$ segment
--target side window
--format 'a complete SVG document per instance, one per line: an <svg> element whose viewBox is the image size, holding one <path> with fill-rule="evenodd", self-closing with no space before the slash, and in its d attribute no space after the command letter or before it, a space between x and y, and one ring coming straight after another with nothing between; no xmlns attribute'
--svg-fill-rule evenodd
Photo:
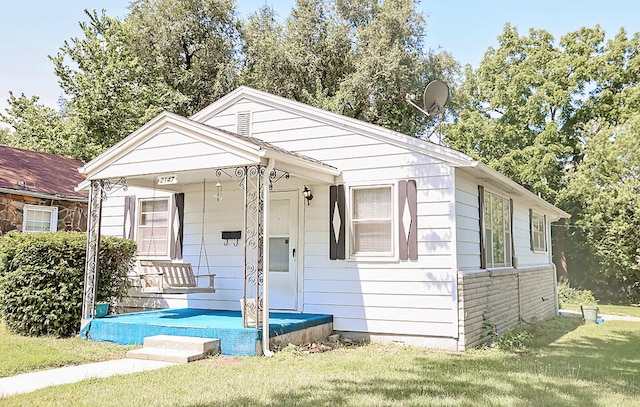
<svg viewBox="0 0 640 407"><path fill-rule="evenodd" d="M162 199L142 199L139 206L140 210L139 216L137 240L139 247L138 252L143 259L146 256L154 257L157 256L168 256L169 242L169 201L167 197Z"/></svg>
<svg viewBox="0 0 640 407"><path fill-rule="evenodd" d="M351 255L356 256L375 256L386 257L394 255L394 237L397 235L393 233L393 189L391 185L370 187L355 187L351 189Z"/></svg>
<svg viewBox="0 0 640 407"><path fill-rule="evenodd" d="M486 258L486 268L497 267L507 267L512 265L512 242L511 219L511 201L508 199L484 190L483 202L484 208L483 225L485 258Z"/></svg>
<svg viewBox="0 0 640 407"><path fill-rule="evenodd" d="M531 250L538 252L547 252L546 231L546 221L545 216L530 210L530 228Z"/></svg>
<svg viewBox="0 0 640 407"><path fill-rule="evenodd" d="M58 207L30 205L25 205L23 213L23 232L46 232L50 231L53 232L57 231L58 211Z"/></svg>

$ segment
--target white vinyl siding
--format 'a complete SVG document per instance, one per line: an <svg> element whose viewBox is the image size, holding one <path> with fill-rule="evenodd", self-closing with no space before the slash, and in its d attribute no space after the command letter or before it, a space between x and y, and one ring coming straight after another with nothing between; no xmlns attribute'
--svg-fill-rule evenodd
<svg viewBox="0 0 640 407"><path fill-rule="evenodd" d="M393 223L393 209L392 194L393 188L389 186L380 186L376 187L362 187L352 188L351 201L351 243L352 249L351 254L355 256L393 256Z"/></svg>
<svg viewBox="0 0 640 407"><path fill-rule="evenodd" d="M57 231L58 211L57 207L48 206L26 205L25 204L23 214L23 232L53 232Z"/></svg>
<svg viewBox="0 0 640 407"><path fill-rule="evenodd" d="M329 260L329 185L308 185L315 197L309 206L304 205L303 218L303 263L300 267L301 312L328 313L334 315L334 329L338 331L375 332L383 334L412 335L455 338L458 334L457 281L455 273L454 220L454 198L455 188L453 167L440 160L337 125L333 126L313 117L305 117L287 109L282 109L243 99L205 119L205 124L235 132L237 112L252 111L251 135L285 149L320 160L341 170L340 181L350 188L358 186L394 185L399 179L414 179L417 183L417 219L418 261L400 261L393 257L358 256L356 260ZM397 216L397 190L391 187L392 215ZM390 235L395 253L398 240L397 219ZM335 301L339 298L349 299L342 304ZM347 206L347 216L351 216L352 208Z"/></svg>

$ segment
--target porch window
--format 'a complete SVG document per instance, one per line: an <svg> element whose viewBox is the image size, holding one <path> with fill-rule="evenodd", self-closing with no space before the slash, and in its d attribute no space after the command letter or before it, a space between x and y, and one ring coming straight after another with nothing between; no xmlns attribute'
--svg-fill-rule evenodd
<svg viewBox="0 0 640 407"><path fill-rule="evenodd" d="M543 252L547 251L546 236L546 223L545 216L530 210L530 214L531 250L537 252Z"/></svg>
<svg viewBox="0 0 640 407"><path fill-rule="evenodd" d="M364 187L352 188L351 204L351 251L353 256L393 256L393 213L392 186Z"/></svg>
<svg viewBox="0 0 640 407"><path fill-rule="evenodd" d="M23 214L23 232L53 232L57 231L58 211L58 207L48 206L26 205L25 204Z"/></svg>
<svg viewBox="0 0 640 407"><path fill-rule="evenodd" d="M167 197L162 199L144 199L140 200L140 210L137 239L139 246L139 252L142 257L150 256L148 257L168 256L169 228L169 201Z"/></svg>
<svg viewBox="0 0 640 407"><path fill-rule="evenodd" d="M498 267L508 267L512 265L512 242L511 209L511 200L492 193L484 191L484 215L483 219L484 227L484 248L487 268Z"/></svg>

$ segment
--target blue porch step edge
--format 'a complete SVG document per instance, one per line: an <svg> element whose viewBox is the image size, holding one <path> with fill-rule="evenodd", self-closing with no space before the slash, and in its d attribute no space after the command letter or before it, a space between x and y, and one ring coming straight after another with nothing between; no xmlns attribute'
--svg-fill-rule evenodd
<svg viewBox="0 0 640 407"><path fill-rule="evenodd" d="M187 308L137 312L111 316L91 320L81 331L80 337L98 341L106 341L121 344L142 344L145 337L163 334L181 336L193 336L220 339L222 354L233 355L252 356L256 354L256 342L262 339L262 329L243 328L241 313L236 311L211 310ZM277 313L270 313L270 336L273 337L327 323L332 323L333 319L332 315Z"/></svg>

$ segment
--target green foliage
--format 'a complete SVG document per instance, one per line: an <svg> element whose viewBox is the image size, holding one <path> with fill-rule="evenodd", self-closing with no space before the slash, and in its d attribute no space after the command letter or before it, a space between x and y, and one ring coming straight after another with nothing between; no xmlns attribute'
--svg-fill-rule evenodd
<svg viewBox="0 0 640 407"><path fill-rule="evenodd" d="M573 221L577 230L574 232L584 239L592 257L590 285L598 292L599 297L614 300L623 300L634 302L639 300L638 285L640 278L640 198L640 151L637 141L640 136L640 115L635 114L622 124L615 126L599 125L590 136L585 151L585 158L569 175L568 187L560 194L564 204L573 209L576 215Z"/></svg>
<svg viewBox="0 0 640 407"><path fill-rule="evenodd" d="M558 297L559 305L561 308L566 304L594 305L597 305L597 302L593 294L590 290L580 289L575 288L570 286L569 282L558 283Z"/></svg>
<svg viewBox="0 0 640 407"><path fill-rule="evenodd" d="M171 106L163 105L174 113L190 116L232 90L236 85L240 55L236 52L240 42L239 26L234 0L191 0L187 1L165 0L136 0L131 2L131 11L124 23L130 27L127 49L137 60L141 69L140 75L143 82L153 88L154 92L159 95L167 93L170 97Z"/></svg>
<svg viewBox="0 0 640 407"><path fill-rule="evenodd" d="M65 115L81 124L87 136L90 150L78 158L89 160L116 143L156 115L165 107L172 106L173 99L170 94L157 88L153 76L145 74L145 70L137 57L129 48L132 34L129 25L102 13L85 11L89 21L79 23L84 36L66 41L55 57L49 57L52 61L61 86L67 96Z"/></svg>
<svg viewBox="0 0 640 407"><path fill-rule="evenodd" d="M23 94L17 98L11 91L8 101L9 106L4 114L0 113L0 122L10 125L10 129L0 129L0 144L31 150L61 155L86 160L97 152L89 143L78 121L39 103L39 98L35 96L28 98Z"/></svg>
<svg viewBox="0 0 640 407"><path fill-rule="evenodd" d="M506 352L513 353L522 353L527 351L533 340L532 334L527 330L521 326L517 326L509 330L503 334L499 334L496 325L485 316L487 315L483 315L483 323L482 327L485 331L489 339L483 346L484 349L495 349Z"/></svg>
<svg viewBox="0 0 640 407"><path fill-rule="evenodd" d="M416 1L378 0L338 0L334 2L322 0L298 0L284 26L279 24L272 9L264 7L251 16L243 28L246 56L241 76L242 83L286 97L411 135L422 135L434 119L426 117L405 102L405 95L418 95L429 81L439 78L455 84L460 64L444 52L427 52L425 44L425 17L416 10Z"/></svg>
<svg viewBox="0 0 640 407"><path fill-rule="evenodd" d="M0 315L10 329L18 333L32 336L43 335L70 336L78 331L82 305L86 243L86 234L77 232L33 233L11 232L0 237ZM116 301L126 294L130 284L127 274L133 266L133 259L136 249L136 243L130 240L108 237L102 239L99 255L100 271L98 278L98 288L97 301Z"/></svg>

